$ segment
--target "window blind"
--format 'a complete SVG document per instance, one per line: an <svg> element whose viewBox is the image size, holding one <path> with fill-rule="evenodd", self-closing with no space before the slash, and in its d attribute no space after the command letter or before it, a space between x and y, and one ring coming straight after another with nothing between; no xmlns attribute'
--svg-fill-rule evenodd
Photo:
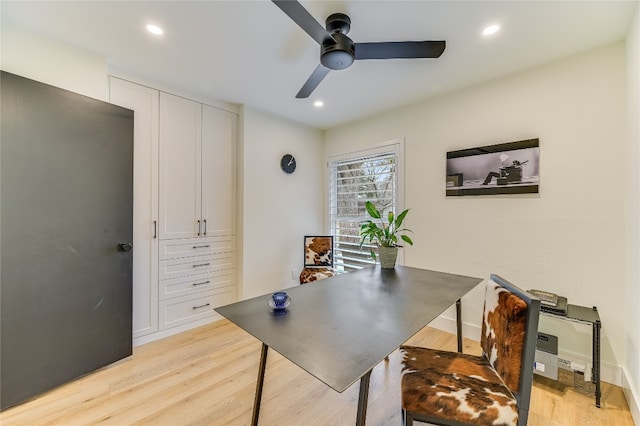
<svg viewBox="0 0 640 426"><path fill-rule="evenodd" d="M338 272L347 272L359 269L374 263L369 251L376 246L365 244L360 249L360 227L361 223L370 219L365 208L366 201L371 201L385 218L390 210L394 212L397 204L398 184L397 174L398 150L395 146L387 147L387 152L376 152L372 154L352 154L329 162L330 174L330 231L334 237L334 266Z"/></svg>

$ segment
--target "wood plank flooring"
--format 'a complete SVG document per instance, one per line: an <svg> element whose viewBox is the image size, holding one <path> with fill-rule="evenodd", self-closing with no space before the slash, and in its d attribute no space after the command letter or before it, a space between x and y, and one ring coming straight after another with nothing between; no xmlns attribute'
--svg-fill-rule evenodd
<svg viewBox="0 0 640 426"><path fill-rule="evenodd" d="M0 413L0 425L166 425L250 425L261 343L227 321L222 321L134 348L134 354L126 359L46 393L30 401ZM340 395L273 351L269 351L260 419L260 425L352 425L355 421L358 392L357 383ZM589 425L634 425L620 387L602 383L602 409L595 408L593 396L574 390L570 384L537 378L533 388L529 426ZM400 425L400 355L396 350L387 362L380 363L372 372L367 417L367 425ZM454 335L428 327L409 340L409 344L455 350L456 342ZM479 353L479 344L465 339L465 353Z"/></svg>

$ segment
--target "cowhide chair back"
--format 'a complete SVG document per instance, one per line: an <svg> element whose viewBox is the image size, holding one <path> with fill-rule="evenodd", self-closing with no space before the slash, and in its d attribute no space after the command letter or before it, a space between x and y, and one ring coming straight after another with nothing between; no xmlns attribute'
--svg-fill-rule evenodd
<svg viewBox="0 0 640 426"><path fill-rule="evenodd" d="M403 359L402 394L403 422L410 426L414 419L440 425L526 425L527 423L533 374L540 301L497 275L492 275L486 284L481 341L483 352L480 356L402 345Z"/></svg>
<svg viewBox="0 0 640 426"><path fill-rule="evenodd" d="M333 236L304 236L304 267L300 274L300 283L303 284L331 277L335 275L333 255Z"/></svg>

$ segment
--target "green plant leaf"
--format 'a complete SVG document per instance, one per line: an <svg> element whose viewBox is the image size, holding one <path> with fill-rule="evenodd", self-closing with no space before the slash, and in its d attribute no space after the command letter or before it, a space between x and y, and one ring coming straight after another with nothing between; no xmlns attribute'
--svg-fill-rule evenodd
<svg viewBox="0 0 640 426"><path fill-rule="evenodd" d="M381 216L379 212L375 206L369 201L367 201L365 205L366 207L366 209L369 215L374 218L379 219L381 218Z"/></svg>
<svg viewBox="0 0 640 426"><path fill-rule="evenodd" d="M405 210L397 216L395 224L396 228L400 228L405 218L409 211L409 209L408 209L406 210Z"/></svg>
<svg viewBox="0 0 640 426"><path fill-rule="evenodd" d="M409 245L413 245L413 242L409 236L405 235L401 235L402 240L409 244Z"/></svg>

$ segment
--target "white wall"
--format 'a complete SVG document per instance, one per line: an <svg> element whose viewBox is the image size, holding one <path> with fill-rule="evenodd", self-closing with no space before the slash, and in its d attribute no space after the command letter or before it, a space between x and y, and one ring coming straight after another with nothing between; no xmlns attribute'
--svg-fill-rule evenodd
<svg viewBox="0 0 640 426"><path fill-rule="evenodd" d="M626 71L627 97L625 155L625 192L627 197L625 209L626 215L626 274L624 300L626 333L625 338L625 344L626 358L624 368L625 378L623 386L632 415L636 424L640 424L640 314L638 308L640 304L640 249L640 86L640 6L637 5L633 23L627 37L626 43L627 73Z"/></svg>
<svg viewBox="0 0 640 426"><path fill-rule="evenodd" d="M0 46L0 68L5 71L45 83L104 101L108 100L107 63L105 57L71 47L9 25L3 24L1 29Z"/></svg>
<svg viewBox="0 0 640 426"><path fill-rule="evenodd" d="M321 131L297 124L251 108L244 108L244 140L241 149L243 153L242 199L243 211L242 241L243 253L242 265L243 299L289 287L298 284L298 276L303 263L303 236L323 233L323 210L324 168ZM287 153L293 154L297 161L297 170L288 176L280 168L280 158ZM292 280L292 270L296 276Z"/></svg>
<svg viewBox="0 0 640 426"><path fill-rule="evenodd" d="M623 157L625 94L625 52L622 43L563 59L558 62L402 109L326 131L326 155L333 155L394 137L405 137L406 177L405 207L412 208L406 225L414 231L414 246L406 248L405 265L484 277L497 272L525 289L538 288L550 290L568 297L571 303L598 306L603 322L603 362L619 367L624 361L625 319L621 312L620 303L624 288L624 188ZM540 138L541 172L540 194L516 196L444 197L446 151L530 138ZM540 326L552 328L567 351L590 356L590 327L551 323ZM478 334L482 295L477 289L463 300L465 328ZM604 377L607 381L620 382L619 377ZM452 310L446 316L453 318Z"/></svg>

